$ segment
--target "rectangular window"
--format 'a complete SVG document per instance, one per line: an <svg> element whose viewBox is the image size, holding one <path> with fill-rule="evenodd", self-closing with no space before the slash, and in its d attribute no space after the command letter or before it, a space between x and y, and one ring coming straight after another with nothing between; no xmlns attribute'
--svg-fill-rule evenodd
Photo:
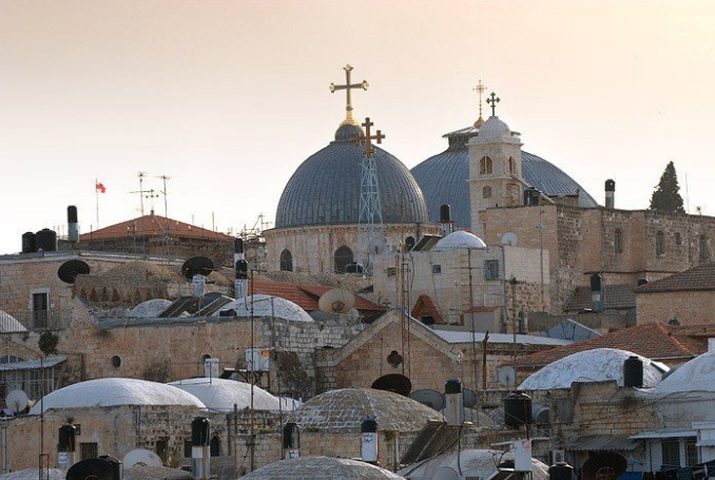
<svg viewBox="0 0 715 480"><path fill-rule="evenodd" d="M673 467L675 468L680 467L680 444L679 440L661 440L662 460L662 467Z"/></svg>
<svg viewBox="0 0 715 480"><path fill-rule="evenodd" d="M48 324L48 308L49 304L48 297L48 293L32 293L32 305L33 327L34 329L41 328L47 328Z"/></svg>
<svg viewBox="0 0 715 480"><path fill-rule="evenodd" d="M485 280L491 281L492 280L499 280L499 264L498 260L485 260L484 266Z"/></svg>
<svg viewBox="0 0 715 480"><path fill-rule="evenodd" d="M94 443L80 443L80 459L83 460L97 458L98 456L98 445L95 441Z"/></svg>
<svg viewBox="0 0 715 480"><path fill-rule="evenodd" d="M396 274L396 268L394 267L389 267L386 269L386 273L388 277L394 277Z"/></svg>
<svg viewBox="0 0 715 480"><path fill-rule="evenodd" d="M682 238L680 232L676 232L675 235L675 242L677 246L681 246L682 244Z"/></svg>
<svg viewBox="0 0 715 480"><path fill-rule="evenodd" d="M690 438L686 439L685 446L686 466L693 466L699 464L698 452L698 448L696 445L696 438Z"/></svg>
<svg viewBox="0 0 715 480"><path fill-rule="evenodd" d="M432 266L432 273L435 274L441 274L441 265L439 264L437 264Z"/></svg>

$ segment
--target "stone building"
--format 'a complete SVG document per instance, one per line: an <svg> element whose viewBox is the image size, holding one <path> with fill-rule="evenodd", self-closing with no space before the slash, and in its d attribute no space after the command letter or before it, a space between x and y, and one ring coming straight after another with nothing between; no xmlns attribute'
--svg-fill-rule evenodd
<svg viewBox="0 0 715 480"><path fill-rule="evenodd" d="M549 304L549 252L506 245L487 247L481 239L467 231L455 231L444 237L431 248L415 249L404 254L383 255L377 258L373 274L373 294L380 303L385 302L399 306L404 300L415 317L428 324L462 325L470 329L473 321L478 332L510 332L516 327L519 333L526 333L528 328L526 312L545 310ZM521 324L515 321L521 311ZM405 292L409 298L404 298Z"/></svg>
<svg viewBox="0 0 715 480"><path fill-rule="evenodd" d="M706 263L638 287L634 290L639 321L652 321L665 322L677 325L689 325L710 324L715 321L715 279L715 263Z"/></svg>

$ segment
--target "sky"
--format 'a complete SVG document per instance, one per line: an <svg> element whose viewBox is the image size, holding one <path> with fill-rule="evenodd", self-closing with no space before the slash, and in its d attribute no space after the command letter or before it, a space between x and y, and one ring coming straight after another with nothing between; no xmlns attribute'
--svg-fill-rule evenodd
<svg viewBox="0 0 715 480"><path fill-rule="evenodd" d="M447 147L442 135L476 121L478 102L473 88L479 78L502 99L496 113L521 135L524 149L557 164L602 204L604 180L616 179L616 208L644 209L668 161L674 161L689 212L715 215L715 201L710 196L714 182L712 116L715 109L715 36L712 32L715 4L710 0L647 1L571 0L411 0L347 2L326 1L170 0L0 0L0 254L19 251L22 232L50 228L66 233L66 205L78 206L81 233L140 216L137 172L145 171L144 189L162 190L161 175L171 177L167 184L168 217L235 234L264 214L270 228L284 184L305 159L328 143L344 116L344 93L330 94L329 83L344 83L343 65L353 64L353 81L368 80L370 88L353 94L356 119L369 116L387 136L382 146L410 168ZM156 213L164 215L164 198L153 199ZM106 186L105 194L95 194L95 177ZM145 214L151 209L151 199L145 199Z"/></svg>

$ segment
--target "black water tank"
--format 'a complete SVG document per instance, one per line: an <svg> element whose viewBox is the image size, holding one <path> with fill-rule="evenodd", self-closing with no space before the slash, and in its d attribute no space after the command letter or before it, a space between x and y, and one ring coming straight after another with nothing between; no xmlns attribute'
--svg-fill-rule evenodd
<svg viewBox="0 0 715 480"><path fill-rule="evenodd" d="M451 208L449 204L442 204L440 207L440 223L445 224L451 223Z"/></svg>
<svg viewBox="0 0 715 480"><path fill-rule="evenodd" d="M122 478L121 473L122 463L112 457L102 456L98 458L82 460L71 467L68 471L66 476L66 480L119 480Z"/></svg>
<svg viewBox="0 0 715 480"><path fill-rule="evenodd" d="M549 480L573 480L573 467L563 462L558 462L553 465L549 467Z"/></svg>
<svg viewBox="0 0 715 480"><path fill-rule="evenodd" d="M643 362L638 356L631 356L624 361L624 387L643 387Z"/></svg>
<svg viewBox="0 0 715 480"><path fill-rule="evenodd" d="M46 228L39 231L35 233L35 244L37 251L41 250L45 252L53 252L57 251L57 235L55 231Z"/></svg>
<svg viewBox="0 0 715 480"><path fill-rule="evenodd" d="M511 392L504 400L504 420L506 425L512 427L518 427L525 424L530 424L532 421L531 415L532 405L532 400L529 395L519 392Z"/></svg>
<svg viewBox="0 0 715 480"><path fill-rule="evenodd" d="M204 417L195 417L192 422L192 446L205 446L209 445L210 439L209 440L210 432L210 422L208 418Z"/></svg>
<svg viewBox="0 0 715 480"><path fill-rule="evenodd" d="M615 181L612 179L607 179L605 182L605 191L608 192L614 192L615 190Z"/></svg>
<svg viewBox="0 0 715 480"><path fill-rule="evenodd" d="M22 235L22 253L32 253L36 251L35 243L36 243L35 233L31 232L27 232Z"/></svg>
<svg viewBox="0 0 715 480"><path fill-rule="evenodd" d="M234 241L234 253L244 253L244 243L243 239L239 238L235 238Z"/></svg>
<svg viewBox="0 0 715 480"><path fill-rule="evenodd" d="M405 253L410 251L414 248L416 244L416 239L412 236L407 236L405 239L404 249Z"/></svg>
<svg viewBox="0 0 715 480"><path fill-rule="evenodd" d="M248 262L244 259L238 259L235 264L235 273L236 279L240 280L242 279L244 280L248 278Z"/></svg>

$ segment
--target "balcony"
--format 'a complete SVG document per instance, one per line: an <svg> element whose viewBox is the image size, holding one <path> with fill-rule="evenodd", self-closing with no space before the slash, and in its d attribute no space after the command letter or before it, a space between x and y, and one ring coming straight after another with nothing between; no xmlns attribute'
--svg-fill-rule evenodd
<svg viewBox="0 0 715 480"><path fill-rule="evenodd" d="M0 332L5 333L19 333L27 330L32 331L61 330L69 327L71 319L71 312L67 310L54 309L56 310L39 310L33 311L29 310L17 311L6 311L7 315L3 315L0 311Z"/></svg>

